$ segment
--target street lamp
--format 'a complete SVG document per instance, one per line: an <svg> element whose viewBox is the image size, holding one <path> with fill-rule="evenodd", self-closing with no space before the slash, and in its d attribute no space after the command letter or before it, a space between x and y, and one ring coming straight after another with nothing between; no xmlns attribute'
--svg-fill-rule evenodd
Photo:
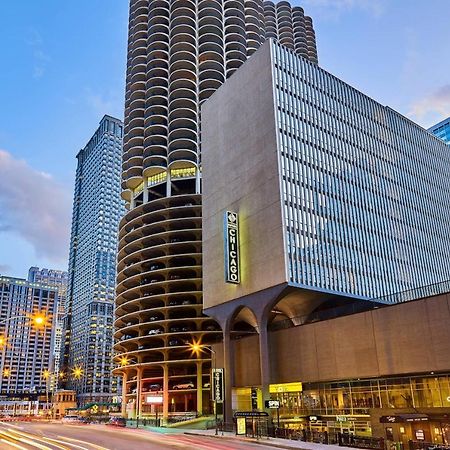
<svg viewBox="0 0 450 450"><path fill-rule="evenodd" d="M192 343L187 343L192 352L196 354L197 356L205 350L208 350L211 354L213 373L213 378L216 371L216 353L211 347L204 345L200 344L200 342L194 342ZM218 420L217 401L217 397L214 393L214 398L215 420L215 435L218 435ZM213 385L211 385L209 389L213 389ZM199 388L197 385L197 389Z"/></svg>
<svg viewBox="0 0 450 450"><path fill-rule="evenodd" d="M49 396L49 381L52 374L49 369L45 369L42 375L45 381L46 393L46 411L48 417Z"/></svg>
<svg viewBox="0 0 450 450"><path fill-rule="evenodd" d="M44 313L40 312L37 313L27 314L18 315L10 317L1 321L0 320L0 325L4 324L12 320L23 318L26 318L30 320L32 324L33 325L37 328L41 328L47 325L47 317Z"/></svg>
<svg viewBox="0 0 450 450"><path fill-rule="evenodd" d="M80 379L83 375L84 372L83 369L79 366L72 368L72 374L75 379Z"/></svg>

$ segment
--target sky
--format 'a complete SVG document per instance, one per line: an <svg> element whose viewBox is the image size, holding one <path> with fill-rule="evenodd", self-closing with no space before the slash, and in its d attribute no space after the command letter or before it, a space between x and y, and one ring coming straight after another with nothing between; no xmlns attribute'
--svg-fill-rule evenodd
<svg viewBox="0 0 450 450"><path fill-rule="evenodd" d="M69 2L58 0L32 0L3 1L0 6L0 274L25 278L30 265L67 270L72 201L77 152L86 144L104 114L123 118L128 8L128 0L80 0ZM294 0L292 4L301 5L314 21L320 66L383 104L388 105L426 128L450 115L450 29L448 22L450 15L450 0Z"/></svg>

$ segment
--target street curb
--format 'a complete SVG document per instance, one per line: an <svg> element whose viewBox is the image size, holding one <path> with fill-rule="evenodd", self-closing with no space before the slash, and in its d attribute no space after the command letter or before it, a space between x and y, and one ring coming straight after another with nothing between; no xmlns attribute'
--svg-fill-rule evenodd
<svg viewBox="0 0 450 450"><path fill-rule="evenodd" d="M210 437L221 439L237 440L243 442L249 442L257 444L264 445L287 450L306 450L308 449L303 449L299 447L294 447L270 442L270 440L258 440L250 438L242 438L227 436L220 436L191 432L184 432L184 434L189 435L195 436Z"/></svg>

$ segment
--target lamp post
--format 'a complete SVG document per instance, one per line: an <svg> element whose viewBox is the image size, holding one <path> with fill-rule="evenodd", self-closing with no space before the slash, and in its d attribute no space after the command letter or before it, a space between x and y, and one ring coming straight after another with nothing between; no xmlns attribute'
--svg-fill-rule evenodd
<svg viewBox="0 0 450 450"><path fill-rule="evenodd" d="M195 342L193 343L188 343L188 345L192 351L198 355L200 353L204 350L208 350L211 354L213 374L212 380L213 380L216 372L216 352L210 347ZM215 435L218 435L218 422L217 401L217 397L214 393L214 398L215 420ZM213 389L214 382L210 387L210 389ZM197 388L198 390L198 385Z"/></svg>
<svg viewBox="0 0 450 450"><path fill-rule="evenodd" d="M8 318L1 321L0 320L0 325L4 324L12 320L23 318L29 319L36 328L40 328L45 326L47 322L47 317L42 313L36 313L34 314L25 314L13 316Z"/></svg>

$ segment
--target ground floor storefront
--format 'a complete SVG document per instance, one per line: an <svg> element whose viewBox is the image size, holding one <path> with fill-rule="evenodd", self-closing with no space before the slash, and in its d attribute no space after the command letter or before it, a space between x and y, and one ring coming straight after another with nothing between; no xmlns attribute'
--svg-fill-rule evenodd
<svg viewBox="0 0 450 450"><path fill-rule="evenodd" d="M270 399L276 400L280 408L271 410L273 423L281 428L295 430L312 440L320 441L326 439L338 440L339 434L382 438L389 442L397 442L407 446L412 442L417 444L415 448L420 448L420 442L446 445L450 445L450 373L367 379L345 380L322 383L297 383L270 384ZM264 409L261 390L257 387L233 388L233 411L244 411Z"/></svg>

